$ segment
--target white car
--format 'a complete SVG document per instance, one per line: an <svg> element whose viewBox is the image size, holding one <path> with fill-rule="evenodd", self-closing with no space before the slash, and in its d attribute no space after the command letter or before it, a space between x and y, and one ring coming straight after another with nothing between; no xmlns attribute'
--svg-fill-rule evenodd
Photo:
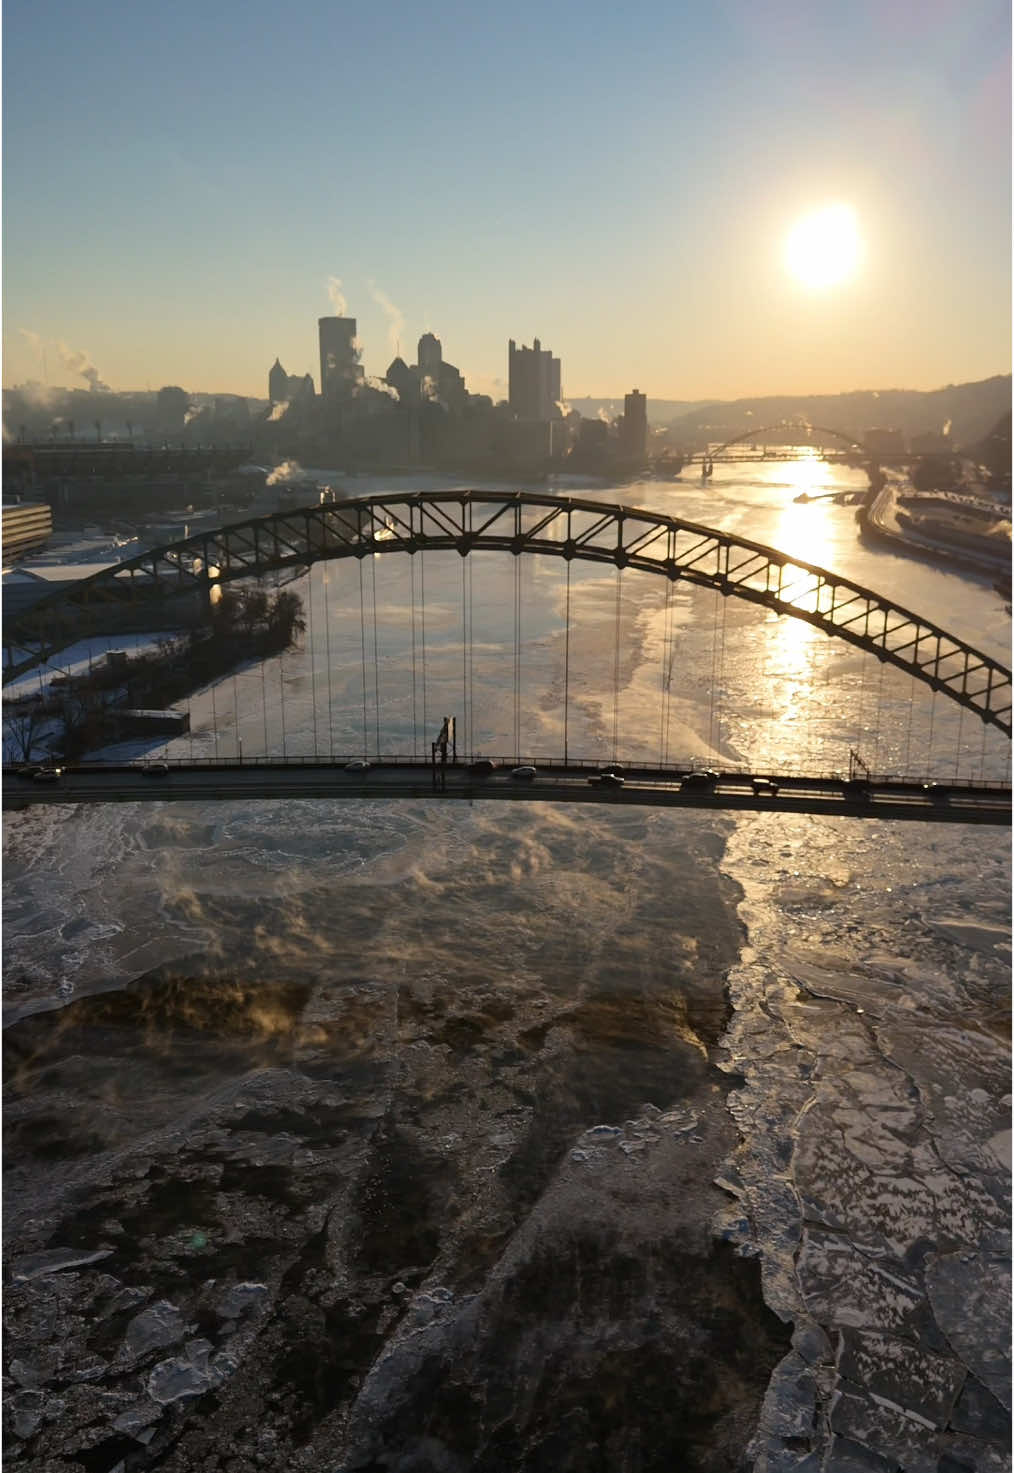
<svg viewBox="0 0 1014 1473"><path fill-rule="evenodd" d="M366 759L354 759L345 764L344 770L348 772L364 772L370 769L371 764Z"/></svg>
<svg viewBox="0 0 1014 1473"><path fill-rule="evenodd" d="M537 774L537 769L531 765L521 765L512 769L510 775L511 779L519 781L530 781L534 780Z"/></svg>

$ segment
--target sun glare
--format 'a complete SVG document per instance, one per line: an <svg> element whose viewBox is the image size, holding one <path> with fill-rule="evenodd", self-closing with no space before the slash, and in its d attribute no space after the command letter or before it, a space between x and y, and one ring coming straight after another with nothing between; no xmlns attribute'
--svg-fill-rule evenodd
<svg viewBox="0 0 1014 1473"><path fill-rule="evenodd" d="M861 246L855 213L848 205L837 204L828 206L804 216L793 226L786 241L785 256L787 266L792 275L805 286L816 288L828 287L849 279L855 272L860 260Z"/></svg>

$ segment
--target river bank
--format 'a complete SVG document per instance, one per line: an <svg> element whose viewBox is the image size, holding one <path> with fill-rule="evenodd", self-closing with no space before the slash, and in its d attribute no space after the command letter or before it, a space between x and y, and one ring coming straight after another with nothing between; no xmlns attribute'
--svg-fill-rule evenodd
<svg viewBox="0 0 1014 1473"><path fill-rule="evenodd" d="M924 559L944 567L952 566L974 574L993 583L1002 578L1006 578L1008 589L1011 572L1010 543L998 548L995 555L974 551L968 547L956 547L953 543L919 534L899 524L896 503L899 488L889 479L879 490L874 491L863 503L857 515L862 535L871 541L890 546L910 556Z"/></svg>

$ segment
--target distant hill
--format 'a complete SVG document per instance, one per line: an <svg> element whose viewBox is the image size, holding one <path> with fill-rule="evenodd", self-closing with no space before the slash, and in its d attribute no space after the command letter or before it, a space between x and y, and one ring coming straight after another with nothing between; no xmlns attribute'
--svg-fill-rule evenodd
<svg viewBox="0 0 1014 1473"><path fill-rule="evenodd" d="M692 414L710 407L717 402L713 400L681 401L662 399L653 399L649 394L647 404L648 421L653 424L668 424L678 417ZM577 410L585 419L597 419L601 409L611 421L623 413L624 401L622 396L617 399L584 397L567 399L567 408Z"/></svg>
<svg viewBox="0 0 1014 1473"><path fill-rule="evenodd" d="M762 397L698 405L669 418L670 438L678 443L691 444L729 438L752 428L800 417L861 439L865 430L874 427L896 427L907 436L948 428L952 442L959 447L980 441L1011 408L1012 381L1010 374L929 391L896 390L858 391L836 395ZM650 399L649 417L654 418Z"/></svg>
<svg viewBox="0 0 1014 1473"><path fill-rule="evenodd" d="M941 430L950 421L949 435L956 446L971 445L988 435L1000 417L1011 409L1012 381L1010 374L929 391L898 390L856 391L835 395L769 396L723 401L718 400L680 401L647 397L647 413L650 424L669 427L671 441L688 447L733 437L749 429L800 417L861 439L866 428L895 426L907 436ZM590 420L599 417L602 410L610 420L623 413L623 398L570 398L568 405Z"/></svg>

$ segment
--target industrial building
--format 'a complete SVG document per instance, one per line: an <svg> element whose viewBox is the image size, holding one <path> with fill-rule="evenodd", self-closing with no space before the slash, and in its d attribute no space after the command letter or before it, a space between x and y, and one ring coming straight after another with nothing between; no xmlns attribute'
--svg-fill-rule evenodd
<svg viewBox="0 0 1014 1473"><path fill-rule="evenodd" d="M4 563L16 560L44 546L52 534L53 528L51 507L45 503L21 501L13 502L2 503L2 554Z"/></svg>

